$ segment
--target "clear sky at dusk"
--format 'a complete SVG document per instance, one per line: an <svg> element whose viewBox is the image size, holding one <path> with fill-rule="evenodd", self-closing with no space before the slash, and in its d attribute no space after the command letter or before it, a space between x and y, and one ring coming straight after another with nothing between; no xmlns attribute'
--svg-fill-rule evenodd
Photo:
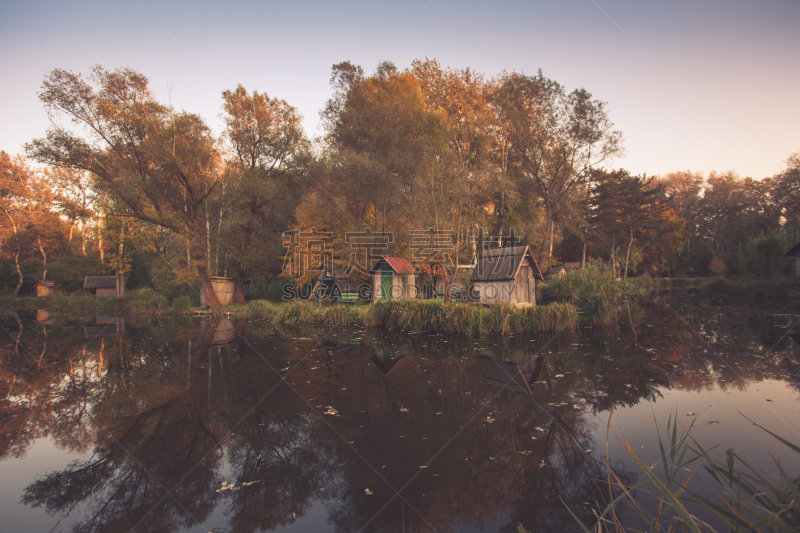
<svg viewBox="0 0 800 533"><path fill-rule="evenodd" d="M506 69L535 74L538 69L570 90L582 86L607 103L611 119L624 134L626 155L613 163L636 173L660 174L677 170L737 170L741 175L759 178L777 173L790 153L800 151L800 2L711 1L707 2L581 0L560 2L457 2L450 0L416 0L392 3L384 0L252 2L122 0L113 2L2 2L0 10L0 150L21 154L25 142L46 132L49 122L36 94L46 73L57 67L87 73L94 63L110 69L129 66L148 76L159 98L204 117L215 130L220 131L221 91L240 84L286 100L302 112L309 136L319 135L318 113L330 95L330 66L347 59L371 72L379 61L390 60L403 70L416 58L436 58L443 66L470 67L490 77Z"/></svg>

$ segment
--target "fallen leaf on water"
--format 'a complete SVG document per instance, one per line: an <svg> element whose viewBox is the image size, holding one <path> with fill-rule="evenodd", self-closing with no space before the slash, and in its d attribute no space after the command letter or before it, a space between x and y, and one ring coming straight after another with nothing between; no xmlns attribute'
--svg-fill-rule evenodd
<svg viewBox="0 0 800 533"><path fill-rule="evenodd" d="M690 412L685 415L687 416L692 416L697 414L693 412L692 412Z"/></svg>
<svg viewBox="0 0 800 533"><path fill-rule="evenodd" d="M226 529L224 528L217 527L213 529L208 533L222 533L226 531Z"/></svg>
<svg viewBox="0 0 800 533"><path fill-rule="evenodd" d="M421 466L420 465L419 469L424 469L429 468L425 465Z"/></svg>
<svg viewBox="0 0 800 533"><path fill-rule="evenodd" d="M400 409L401 412L407 412L409 411L408 408L402 407Z"/></svg>
<svg viewBox="0 0 800 533"><path fill-rule="evenodd" d="M713 421L709 421L705 422L705 425L710 425L717 424L721 423L717 420L711 420Z"/></svg>
<svg viewBox="0 0 800 533"><path fill-rule="evenodd" d="M489 423L493 423L494 421L495 420L489 417L488 417L484 420Z"/></svg>
<svg viewBox="0 0 800 533"><path fill-rule="evenodd" d="M321 492L322 492L326 490L326 487L323 487L318 490Z"/></svg>
<svg viewBox="0 0 800 533"><path fill-rule="evenodd" d="M366 495L372 495L373 493L374 492L369 489L370 488L365 488L365 491L364 491Z"/></svg>

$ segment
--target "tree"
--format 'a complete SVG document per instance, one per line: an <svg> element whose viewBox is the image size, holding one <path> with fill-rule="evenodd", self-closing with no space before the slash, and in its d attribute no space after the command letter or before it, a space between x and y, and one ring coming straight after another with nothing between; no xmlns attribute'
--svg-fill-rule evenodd
<svg viewBox="0 0 800 533"><path fill-rule="evenodd" d="M585 180L590 170L621 153L621 132L613 130L603 102L595 99L584 89L578 89L568 94L560 84L547 78L540 72L534 77L514 73L501 75L493 98L499 110L501 121L507 125L511 159L520 176L520 191L524 194L536 193L546 212L548 244L544 267L548 267L553 254L554 226L556 217L570 191Z"/></svg>
<svg viewBox="0 0 800 533"><path fill-rule="evenodd" d="M234 298L234 303L244 303L243 279L246 274L252 279L262 280L266 277L265 269L277 255L275 247L280 244L280 234L290 223L307 183L306 170L310 157L308 143L304 135L301 123L302 118L296 110L284 101L255 91L250 95L240 84L235 90L223 92L226 129L225 134L231 145L233 156L229 163L228 179L224 181L220 193L219 233L222 227L223 213L230 212L225 230L226 255L228 250L235 251L237 269Z"/></svg>
<svg viewBox="0 0 800 533"><path fill-rule="evenodd" d="M786 168L777 176L775 182L774 195L775 203L783 210L782 215L787 223L796 223L800 222L800 151L791 155L786 162Z"/></svg>
<svg viewBox="0 0 800 533"><path fill-rule="evenodd" d="M204 251L205 221L202 216L206 200L219 185L217 143L208 127L199 116L177 111L154 100L145 76L130 69L106 70L96 65L88 77L59 69L53 70L45 79L39 97L54 121L45 138L37 139L25 146L29 155L38 161L55 167L88 172L97 191L115 198L113 216L135 219L162 227L185 237L199 278L211 306L220 305L210 282ZM71 126L57 123L62 117L70 120Z"/></svg>

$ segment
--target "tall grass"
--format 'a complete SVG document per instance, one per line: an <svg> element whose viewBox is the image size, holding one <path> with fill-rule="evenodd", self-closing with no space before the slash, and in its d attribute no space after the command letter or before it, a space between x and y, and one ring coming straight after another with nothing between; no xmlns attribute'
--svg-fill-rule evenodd
<svg viewBox="0 0 800 533"><path fill-rule="evenodd" d="M192 299L188 296L179 296L173 300L171 308L171 312L175 314L187 314L191 312L192 308Z"/></svg>
<svg viewBox="0 0 800 533"><path fill-rule="evenodd" d="M608 465L609 477L609 488L619 488L623 491L601 511L596 512L597 522L590 527L584 524L570 511L584 532L663 532L690 531L694 533L714 532L713 527L696 517L697 509L712 513L731 531L797 532L800 527L800 478L785 471L779 460L773 458L778 476L769 476L757 470L731 449L726 449L725 462L717 461L691 437L692 426L678 430L677 411L667 422L666 447L659 431L659 440L662 474L658 475L653 465L647 465L635 452L627 441L621 441L624 447L642 473L644 481L632 486L625 485ZM698 493L690 484L701 467L712 479L701 481L713 492L711 498ZM654 519L636 500L638 494L649 494L658 499L659 505ZM800 447L754 422L752 423L800 455ZM625 505L631 512L630 522L626 526L617 515L617 507Z"/></svg>
<svg viewBox="0 0 800 533"><path fill-rule="evenodd" d="M88 294L81 293L73 295L68 295L58 292L48 295L47 306L59 311L94 311L99 307L95 297Z"/></svg>
<svg viewBox="0 0 800 533"><path fill-rule="evenodd" d="M278 314L280 309L280 305L268 300L255 300L248 302L247 307L250 318L259 319L274 319Z"/></svg>
<svg viewBox="0 0 800 533"><path fill-rule="evenodd" d="M647 294L657 282L633 278L624 281L616 279L610 269L596 263L590 263L580 270L568 270L559 276L554 276L541 286L541 302L545 304L560 303L568 303L574 305L581 314L582 321L597 325L611 325L617 320L619 308L626 302Z"/></svg>
<svg viewBox="0 0 800 533"><path fill-rule="evenodd" d="M574 305L562 303L556 303L545 306L529 306L521 307L499 304L487 307L460 304L452 302L446 303L440 300L398 300L396 301L380 301L372 305L365 318L366 325L418 331L427 331L439 333L466 333L475 335L517 333L548 331L574 328L578 323L578 315Z"/></svg>

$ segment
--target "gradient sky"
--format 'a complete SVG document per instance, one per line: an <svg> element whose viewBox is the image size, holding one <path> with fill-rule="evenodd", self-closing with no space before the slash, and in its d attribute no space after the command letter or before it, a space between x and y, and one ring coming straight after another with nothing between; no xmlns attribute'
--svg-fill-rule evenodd
<svg viewBox="0 0 800 533"><path fill-rule="evenodd" d="M170 96L175 107L201 114L216 131L220 130L221 91L239 84L286 100L302 112L309 136L319 135L318 113L331 93L329 82L331 65L348 59L371 73L378 62L390 59L402 70L416 58L435 58L445 66L470 67L490 77L504 70L535 74L538 69L570 90L581 86L608 103L610 118L624 134L626 155L613 163L636 173L658 174L687 169L703 172L732 169L744 176L760 178L778 173L791 153L800 151L800 1L761 1L582 0L554 2L415 0L403 2L381 0L266 2L177 1L134 0L69 2L0 0L0 150L21 154L25 142L45 134L49 122L36 94L46 73L57 67L87 73L94 63L110 69L126 66L136 69L151 78L151 86L162 101Z"/></svg>

